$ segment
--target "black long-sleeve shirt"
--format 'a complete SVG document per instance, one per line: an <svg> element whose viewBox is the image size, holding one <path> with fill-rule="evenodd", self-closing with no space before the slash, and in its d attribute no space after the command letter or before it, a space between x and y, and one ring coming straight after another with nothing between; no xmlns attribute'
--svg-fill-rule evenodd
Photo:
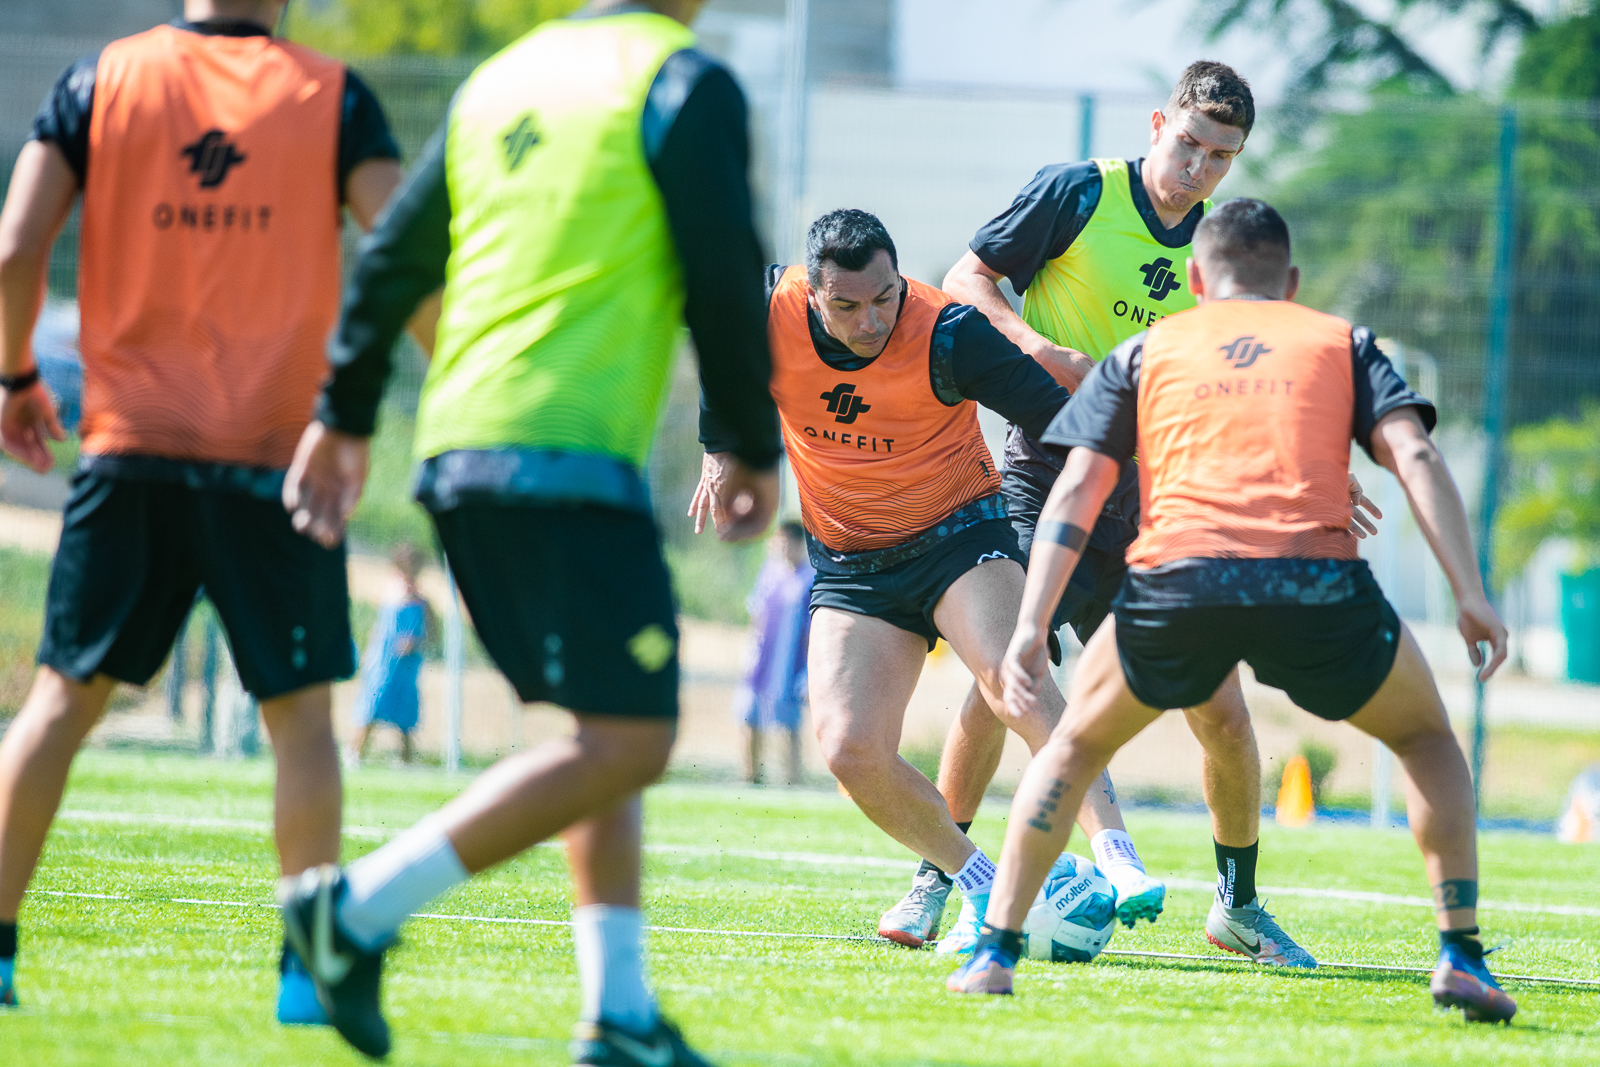
<svg viewBox="0 0 1600 1067"><path fill-rule="evenodd" d="M996 329L976 307L953 303L943 308L937 316L930 341L929 372L934 394L948 406L972 399L1034 435L1042 434L1070 398L1066 389L1055 382L1041 366ZM845 344L828 334L813 308L806 308L810 335L817 357L830 367L844 372L859 371L874 361L856 356ZM734 437L702 394L699 438L709 453L731 451ZM769 301L785 268L774 264L766 272L766 293ZM906 288L902 282L901 303L903 308Z"/></svg>
<svg viewBox="0 0 1600 1067"><path fill-rule="evenodd" d="M655 79L642 114L641 132L651 172L661 192L685 284L685 318L698 351L702 392L729 430L731 451L757 470L771 467L780 455L776 411L769 392L770 367L761 281L762 252L754 228L747 175L749 154L745 97L728 71L697 49L671 55ZM372 433L394 342L419 303L443 284L450 250L451 209L445 169L444 129L439 130L363 247L328 354L335 373L325 392L318 418L337 430L363 435Z"/></svg>

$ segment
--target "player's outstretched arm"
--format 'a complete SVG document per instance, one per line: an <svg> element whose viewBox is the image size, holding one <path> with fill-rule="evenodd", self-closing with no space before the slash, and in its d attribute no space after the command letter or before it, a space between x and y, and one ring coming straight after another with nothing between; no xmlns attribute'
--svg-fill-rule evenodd
<svg viewBox="0 0 1600 1067"><path fill-rule="evenodd" d="M1088 448L1074 447L1044 506L1035 532L1018 623L1001 669L1005 703L1013 715L1034 714L1048 665L1047 643L1051 619L1095 521L1117 482L1121 467L1114 459Z"/></svg>
<svg viewBox="0 0 1600 1067"><path fill-rule="evenodd" d="M31 349L31 337L44 296L50 249L67 217L78 188L76 176L61 150L51 142L31 141L24 146L15 165L0 222L0 376L19 379L37 370ZM64 440L51 395L42 382L35 381L33 385L6 391L0 409L0 447L39 474L49 471L55 462L46 439Z"/></svg>
<svg viewBox="0 0 1600 1067"><path fill-rule="evenodd" d="M1506 658L1507 630L1488 601L1477 565L1464 505L1452 477L1415 408L1406 406L1390 413L1378 422L1372 435L1372 456L1400 480L1419 526L1447 577L1458 607L1458 626L1480 681L1488 679ZM1485 642L1491 646L1487 660L1479 644Z"/></svg>
<svg viewBox="0 0 1600 1067"><path fill-rule="evenodd" d="M1054 344L1032 328L1017 315L999 288L1000 274L987 266L977 254L969 250L946 275L943 286L945 291L960 301L978 308L998 330L1041 365L1059 384L1074 392L1093 366L1093 361L1080 352Z"/></svg>

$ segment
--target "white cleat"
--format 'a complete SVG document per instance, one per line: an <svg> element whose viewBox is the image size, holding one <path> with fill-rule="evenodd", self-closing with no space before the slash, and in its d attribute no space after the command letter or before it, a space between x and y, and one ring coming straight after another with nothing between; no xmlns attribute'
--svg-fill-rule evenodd
<svg viewBox="0 0 1600 1067"><path fill-rule="evenodd" d="M952 884L941 878L936 870L920 870L914 877L912 888L902 900L882 915L878 927L878 935L908 948L920 948L936 938Z"/></svg>
<svg viewBox="0 0 1600 1067"><path fill-rule="evenodd" d="M1117 864L1102 871L1116 890L1116 918L1131 930L1139 919L1154 923L1164 907L1165 887L1164 883L1130 864Z"/></svg>
<svg viewBox="0 0 1600 1067"><path fill-rule="evenodd" d="M973 952L979 939L980 929L988 906L989 892L965 896L957 921L947 935L936 943L935 951L940 954L964 954Z"/></svg>
<svg viewBox="0 0 1600 1067"><path fill-rule="evenodd" d="M1306 968L1316 968L1317 961L1285 933L1261 905L1258 897L1243 907L1232 908L1224 906L1219 899L1214 898L1206 923L1207 940L1218 948L1248 957L1255 962L1264 965Z"/></svg>

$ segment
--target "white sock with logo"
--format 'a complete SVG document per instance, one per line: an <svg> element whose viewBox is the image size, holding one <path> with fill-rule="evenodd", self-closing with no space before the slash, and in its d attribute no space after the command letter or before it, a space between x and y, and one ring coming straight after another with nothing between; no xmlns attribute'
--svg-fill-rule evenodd
<svg viewBox="0 0 1600 1067"><path fill-rule="evenodd" d="M1106 829L1096 834L1090 841L1096 865L1119 892L1138 881L1138 875L1145 874L1145 867L1138 855L1131 836L1122 830Z"/></svg>
<svg viewBox="0 0 1600 1067"><path fill-rule="evenodd" d="M339 904L337 916L342 929L359 945L370 952L389 939L411 913L470 877L444 831L427 819L348 867L345 872L349 890Z"/></svg>
<svg viewBox="0 0 1600 1067"><path fill-rule="evenodd" d="M960 888L965 897L989 893L995 880L996 868L992 861L979 849L975 849L960 870L953 877L954 884Z"/></svg>
<svg viewBox="0 0 1600 1067"><path fill-rule="evenodd" d="M573 935L581 989L581 1020L588 1022L605 1021L637 1035L645 1035L654 1028L657 1018L657 1005L645 981L643 954L643 921L640 909L607 905L586 905L573 910Z"/></svg>

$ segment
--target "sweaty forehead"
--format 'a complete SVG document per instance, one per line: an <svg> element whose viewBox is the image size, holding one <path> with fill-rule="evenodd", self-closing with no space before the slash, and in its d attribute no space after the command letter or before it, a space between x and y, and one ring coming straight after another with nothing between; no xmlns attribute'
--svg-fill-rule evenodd
<svg viewBox="0 0 1600 1067"><path fill-rule="evenodd" d="M897 274L887 252L880 249L866 267L859 271L846 271L830 260L821 264L818 296L826 301L871 302L898 283Z"/></svg>
<svg viewBox="0 0 1600 1067"><path fill-rule="evenodd" d="M1184 133L1210 150L1239 151L1246 137L1246 131L1220 122L1197 110L1184 108L1177 110L1168 121L1174 133Z"/></svg>

